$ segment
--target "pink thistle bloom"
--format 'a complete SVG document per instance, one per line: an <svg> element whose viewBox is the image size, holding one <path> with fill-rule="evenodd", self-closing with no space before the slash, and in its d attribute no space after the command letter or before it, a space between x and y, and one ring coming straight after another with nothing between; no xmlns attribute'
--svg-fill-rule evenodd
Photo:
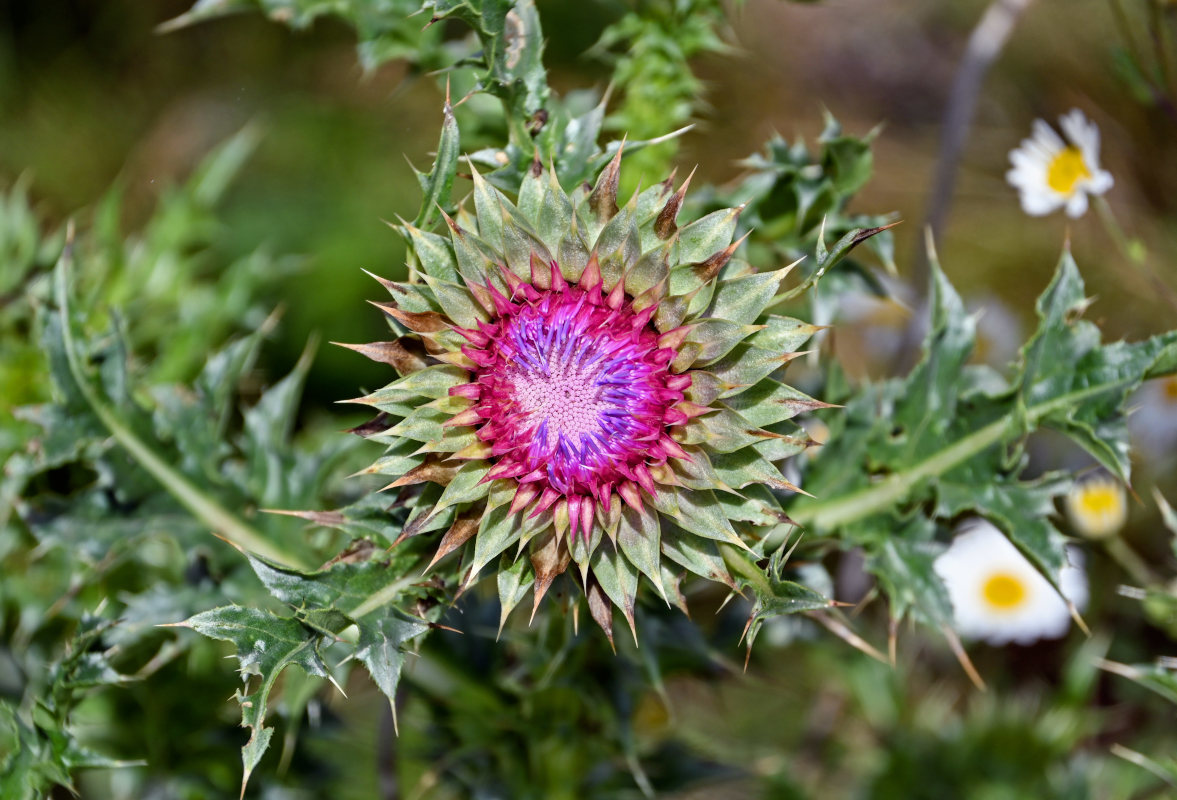
<svg viewBox="0 0 1177 800"><path fill-rule="evenodd" d="M388 445L387 453L366 471L394 477L385 489L399 494L364 506L387 526L383 536L394 545L434 531L441 536L429 566L463 549L454 577L464 588L497 559L503 621L531 586L535 608L556 579L580 585L593 619L612 637L612 608L619 608L633 628L637 592L642 580L685 609L678 587L683 570L736 587L719 545L746 548L788 522L777 494L794 491L778 465L812 443L792 418L824 405L776 379L817 328L770 312L790 267L764 273L735 258L738 209L720 209L680 228L677 219L687 187L661 182L617 206L620 152L591 186L566 193L553 174L530 170L515 204L474 172L475 211L446 218L448 237L403 225L414 267L407 282L381 281L395 302L382 305L397 340L351 347L396 369L400 378L356 402L378 409L381 415L356 431Z"/></svg>
<svg viewBox="0 0 1177 800"><path fill-rule="evenodd" d="M550 289L538 289L527 283L518 284L509 299L495 292L496 319L473 330L458 329L471 343L461 349L475 364L471 383L449 389L451 395L471 398L476 418L464 424L476 425L478 438L488 444L496 460L486 479L515 478L517 509L539 496L531 515L540 514L561 496L581 511L570 515L571 534L589 537L596 508L607 513L613 491L640 511L639 485L652 486L648 468L664 464L671 455L687 455L668 435L669 426L688 417L673 407L682 401L690 376L673 374L669 366L677 354L673 348L661 346L650 321L655 306L636 313L629 302L604 296L599 270L587 270L579 285L568 286L554 262Z"/></svg>

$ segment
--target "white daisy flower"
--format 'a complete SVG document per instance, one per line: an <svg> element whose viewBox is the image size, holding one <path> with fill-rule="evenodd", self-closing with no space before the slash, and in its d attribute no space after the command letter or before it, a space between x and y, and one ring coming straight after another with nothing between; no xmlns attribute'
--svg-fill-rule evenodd
<svg viewBox="0 0 1177 800"><path fill-rule="evenodd" d="M1035 216L1047 215L1064 206L1069 217L1078 218L1087 211L1089 194L1100 195L1112 187L1114 177L1099 166L1100 132L1077 108L1060 118L1062 137L1042 119L1034 120L1032 136L1025 139L1009 156L1012 167L1007 173L1006 180L1019 191L1023 211Z"/></svg>
<svg viewBox="0 0 1177 800"><path fill-rule="evenodd" d="M995 646L1011 642L1029 644L1041 638L1056 638L1065 634L1072 620L1067 602L996 527L984 520L973 520L965 524L950 546L934 563L934 569L945 584L954 609L956 630L964 637L984 639ZM1079 608L1085 607L1087 596L1086 578L1081 568L1082 555L1077 549L1068 548L1069 564L1061 571L1060 582L1064 595Z"/></svg>
<svg viewBox="0 0 1177 800"><path fill-rule="evenodd" d="M1126 491L1122 485L1110 476L1102 473L1087 479L1076 482L1065 498L1065 508L1072 527L1083 536L1092 539L1108 538L1119 532L1126 522L1128 512Z"/></svg>

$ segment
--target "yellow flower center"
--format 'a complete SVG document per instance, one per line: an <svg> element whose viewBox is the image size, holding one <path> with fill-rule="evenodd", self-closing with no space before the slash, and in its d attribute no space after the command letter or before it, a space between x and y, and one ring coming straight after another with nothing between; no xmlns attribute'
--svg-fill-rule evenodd
<svg viewBox="0 0 1177 800"><path fill-rule="evenodd" d="M1047 184L1053 190L1061 194L1068 195L1073 192L1076 184L1082 179L1088 179L1093 176L1084 161L1081 151L1076 146L1067 146L1056 154L1051 161L1047 170Z"/></svg>
<svg viewBox="0 0 1177 800"><path fill-rule="evenodd" d="M982 588L983 598L990 606L1000 611L1007 611L1015 609L1025 601L1027 592L1024 583L1017 576L1006 573L995 573L986 579Z"/></svg>
<svg viewBox="0 0 1177 800"><path fill-rule="evenodd" d="M1163 395L1166 402L1169 403L1177 404L1177 376L1166 379L1163 383Z"/></svg>
<svg viewBox="0 0 1177 800"><path fill-rule="evenodd" d="M1079 508L1082 513L1093 516L1102 516L1113 512L1119 509L1122 499L1117 487L1113 484L1091 482L1088 486L1082 487L1079 492L1078 499Z"/></svg>

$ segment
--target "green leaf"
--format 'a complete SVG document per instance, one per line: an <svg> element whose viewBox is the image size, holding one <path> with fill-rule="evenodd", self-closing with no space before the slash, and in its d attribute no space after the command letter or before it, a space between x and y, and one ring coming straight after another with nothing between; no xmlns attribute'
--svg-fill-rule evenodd
<svg viewBox="0 0 1177 800"><path fill-rule="evenodd" d="M748 649L752 647L758 632L765 621L777 616L831 608L832 604L825 596L811 588L793 581L778 579L779 566L771 562L767 571L760 568L748 553L725 547L724 553L736 576L739 589L750 589L754 599L744 636Z"/></svg>
<svg viewBox="0 0 1177 800"><path fill-rule="evenodd" d="M467 503L482 499L490 493L493 482L484 480L491 467L488 461L469 461L461 466L441 495L432 513L436 514L449 507L462 503Z"/></svg>
<svg viewBox="0 0 1177 800"><path fill-rule="evenodd" d="M151 435L150 425L142 410L132 404L128 396L111 398L88 371L79 347L81 333L70 309L70 279L72 252L68 247L54 271L54 297L57 307L56 320L46 326L47 345L55 366L54 377L65 392L69 402L94 418L135 462L155 480L180 504L198 519L240 546L278 559L298 563L299 557L274 544L267 537L232 514L213 496L201 488L189 477L171 465L159 454L156 443L146 438Z"/></svg>
<svg viewBox="0 0 1177 800"><path fill-rule="evenodd" d="M516 515L509 514L508 506L499 506L483 515L478 527L470 571L465 580L466 585L472 583L483 567L509 547L519 541L523 534L524 525L520 525Z"/></svg>
<svg viewBox="0 0 1177 800"><path fill-rule="evenodd" d="M743 324L755 323L765 309L771 305L784 280L791 268L787 267L773 272L757 273L729 280L722 280L717 283L708 316Z"/></svg>
<svg viewBox="0 0 1177 800"><path fill-rule="evenodd" d="M938 503L936 514L946 519L971 511L991 521L1009 537L1056 586L1060 572L1066 563L1066 540L1048 519L1055 511L1055 501L1069 490L1072 482L1067 475L1051 474L1031 482L1003 483L990 476L980 475L965 485L941 480L937 487Z"/></svg>
<svg viewBox="0 0 1177 800"><path fill-rule="evenodd" d="M720 554L716 542L712 539L686 533L673 525L664 525L662 529L661 546L663 554L670 560L695 574L713 581L733 585L734 583ZM667 588L672 584L667 584L664 579L662 587Z"/></svg>
<svg viewBox="0 0 1177 800"><path fill-rule="evenodd" d="M639 579L638 569L616 548L607 545L596 548L591 559L590 566L593 575L606 595L627 619L636 645L637 641L637 632L634 623L634 617Z"/></svg>
<svg viewBox="0 0 1177 800"><path fill-rule="evenodd" d="M251 676L260 676L257 688L247 694L239 690L236 696L242 707L242 724L251 730L250 738L242 750L243 769L242 794L253 771L268 747L274 729L264 725L269 695L279 675L289 666L298 666L308 675L329 677L318 652L319 636L294 619L279 617L264 610L234 606L226 606L199 614L180 624L211 638L229 641L236 647L240 671L247 684Z"/></svg>
<svg viewBox="0 0 1177 800"><path fill-rule="evenodd" d="M79 705L95 688L124 685L133 679L114 670L109 660L113 653L108 637L114 622L86 614L80 621L77 632L68 640L61 658L41 666L47 680L34 679L34 685L41 690L36 699L36 709L27 719L19 708L0 700L0 794L5 798L37 798L49 796L54 786L62 786L74 791L71 776L74 771L87 768L116 768L141 765L135 762L117 761L86 748L70 719Z"/></svg>
<svg viewBox="0 0 1177 800"><path fill-rule="evenodd" d="M479 321L487 321L486 312L476 304L470 292L462 286L425 275L423 279L432 290L439 306L448 318L458 326L469 329L475 329Z"/></svg>
<svg viewBox="0 0 1177 800"><path fill-rule="evenodd" d="M829 404L816 400L786 384L771 380L762 380L757 385L727 399L724 403L743 418L750 426L764 428L794 417L800 414L830 407Z"/></svg>
<svg viewBox="0 0 1177 800"><path fill-rule="evenodd" d="M1037 426L1057 427L1070 435L1072 420L1097 420L1106 425L1122 417L1124 399L1140 380L1177 349L1177 331L1133 344L1098 345L1088 336L1089 327L1067 313L1073 305L1049 299L1043 300L1050 313L1039 328L1066 352L1077 354L1075 339L1085 342L1078 361L1045 372L1031 357L1019 393L994 396L978 393L962 396L958 392L971 384L959 380L960 367L971 345L971 324L954 313L960 301L937 273L936 281L938 302L923 361L907 378L868 388L847 409L847 426L828 446L806 486L822 499L797 501L789 513L801 523L832 531L899 506L914 496L928 496L932 479L947 478L967 463L973 471L982 463L996 476L1006 473L1006 460L998 445L1014 443ZM823 469L821 463L868 465L883 476L870 482L860 471ZM1051 294L1071 283L1069 259L1063 260ZM867 454L848 457L847 449L864 450ZM1068 344L1058 339L1066 333L1074 339ZM962 403L967 404L968 414L958 412ZM1066 292L1073 298L1076 293L1073 286Z"/></svg>
<svg viewBox="0 0 1177 800"><path fill-rule="evenodd" d="M706 318L693 323L684 343L692 347L693 357L690 362L703 366L710 364L725 355L734 347L757 330L756 326L737 324L726 320ZM679 370L679 362L677 358L673 367ZM683 364L681 368L685 369L690 364ZM681 354L686 347L680 347Z"/></svg>
<svg viewBox="0 0 1177 800"><path fill-rule="evenodd" d="M616 541L622 553L635 568L649 579L665 599L666 595L661 580L661 533L658 515L644 505L642 511L636 511L625 504L621 510L621 519Z"/></svg>
<svg viewBox="0 0 1177 800"><path fill-rule="evenodd" d="M717 454L711 458L716 473L725 486L735 490L741 490L753 483L763 484L775 489L792 491L778 468L754 448L747 448L731 453Z"/></svg>
<svg viewBox="0 0 1177 800"><path fill-rule="evenodd" d="M922 359L907 377L865 386L850 401L820 459L810 462L804 485L817 498L797 497L786 510L799 524L867 548L868 562L883 582L898 616L911 609L924 621L940 626L951 617L941 590L937 590L930 567L936 551L929 529L899 537L895 531L910 531L923 514L948 522L966 511L993 520L1054 583L1065 558L1062 537L1048 520L1056 498L1069 485L1066 477L1050 476L1034 481L1023 480L1022 438L1037 429L1050 426L1069 436L1114 472L1126 475L1127 432L1123 424L1125 399L1145 376L1168 365L1177 346L1177 331L1137 343L1100 345L1097 328L1078 317L1086 306L1081 281L1069 255L1064 254L1054 279L1038 303L1040 322L1011 381L980 381L966 363L974 345L975 324L941 270L933 263L931 324ZM716 470L723 477L725 464L715 461Z"/></svg>
<svg viewBox="0 0 1177 800"><path fill-rule="evenodd" d="M392 607L388 607L367 618L359 626L359 636L354 653L356 658L365 665L373 680L395 708L396 694L405 660L403 645L410 640L426 632L430 628L427 623Z"/></svg>
<svg viewBox="0 0 1177 800"><path fill-rule="evenodd" d="M467 276L466 272L459 273L459 263L454 249L446 238L438 234L425 231L406 223L396 227L408 243L411 254L424 273L437 279L456 283L463 277L477 280L482 279L481 273ZM430 303L407 305L403 297L393 293L399 305L407 311L418 312L432 309L434 304Z"/></svg>
<svg viewBox="0 0 1177 800"><path fill-rule="evenodd" d="M741 212L739 208L729 208L716 211L692 222L679 230L672 257L675 264L697 264L725 249L731 242L736 229L736 222ZM683 294L691 289L692 285L684 284L676 289L672 280L672 293Z"/></svg>
<svg viewBox="0 0 1177 800"><path fill-rule="evenodd" d="M943 546L930 540L933 528L927 520L915 520L895 533L880 537L877 545L871 548L866 568L878 577L889 600L891 616L900 620L912 612L923 622L938 628L952 625L953 609L943 582L934 571L934 560L944 550Z"/></svg>
<svg viewBox="0 0 1177 800"><path fill-rule="evenodd" d="M512 558L510 553L503 553L497 575L497 585L500 607L499 631L500 635L511 612L535 582L535 572L529 559L525 558Z"/></svg>

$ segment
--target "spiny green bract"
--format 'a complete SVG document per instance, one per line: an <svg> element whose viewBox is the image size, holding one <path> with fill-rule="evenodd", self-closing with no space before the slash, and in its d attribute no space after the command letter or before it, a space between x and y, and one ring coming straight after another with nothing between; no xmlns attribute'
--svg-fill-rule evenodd
<svg viewBox="0 0 1177 800"><path fill-rule="evenodd" d="M472 210L460 208L444 236L405 223L399 227L411 245L407 282L381 280L394 302L380 304L397 339L349 347L396 368L400 378L357 401L381 412L357 432L389 448L366 472L395 478L384 489L396 492L389 511L405 520L396 540L441 533L431 565L466 544L454 569L463 590L496 558L503 621L532 587L535 608L553 582L572 565L595 621L612 637L612 605L618 606L633 629L636 594L643 577L665 598L684 606L678 588L682 570L735 587L720 547L747 549L773 530L790 524L774 492L795 492L776 465L811 443L791 417L825 405L773 378L817 329L810 324L770 313L790 267L762 273L734 256L738 207L717 211L680 228L677 220L689 179L675 191L671 179L640 192L618 208L620 151L594 182L566 194L553 172L535 162L513 203L475 171ZM659 348L670 349L668 386L689 383L649 452L666 455L618 468L641 479L602 486L598 479L583 499L571 489L530 506L537 490L527 487L538 475L499 478L497 441L466 387L479 380L484 352L469 347L522 306L555 294L638 316Z"/></svg>

